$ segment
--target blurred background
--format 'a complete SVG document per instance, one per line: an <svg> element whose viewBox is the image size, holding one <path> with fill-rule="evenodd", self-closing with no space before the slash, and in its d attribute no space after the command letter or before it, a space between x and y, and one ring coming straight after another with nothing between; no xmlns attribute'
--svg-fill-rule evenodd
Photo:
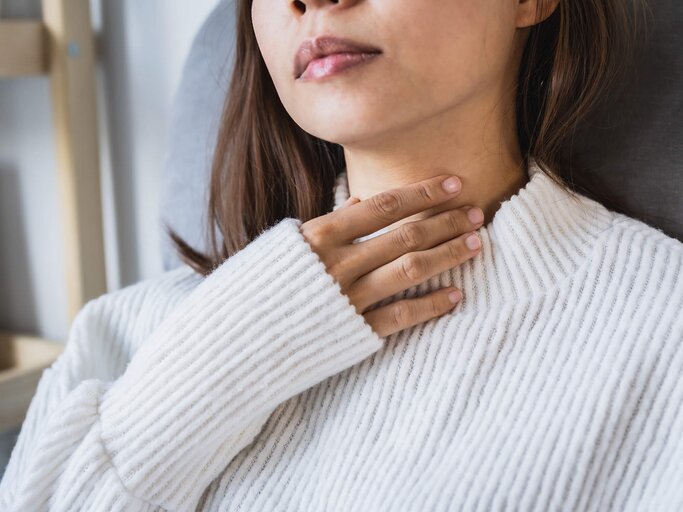
<svg viewBox="0 0 683 512"><path fill-rule="evenodd" d="M107 290L112 290L157 275L176 263L163 261L160 222L161 176L170 159L169 140L174 97L179 84L184 62L196 33L218 0L115 0L90 0L90 6L96 53L97 120L99 129L102 207ZM71 319L67 311L63 226L58 183L58 171L50 79L48 75L0 77L0 330L33 334L49 339L65 341ZM0 18L3 22L42 18L41 0L0 0ZM0 473L4 468L19 428L0 433ZM2 396L0 400L9 402L10 396Z"/></svg>
<svg viewBox="0 0 683 512"><path fill-rule="evenodd" d="M146 0L142 2L131 0L93 0L91 4L93 23L98 45L98 110L100 137L102 191L108 290L162 273L161 233L158 217L162 171L166 155L174 94L178 86L184 61L195 34L218 0ZM0 78L0 259L0 324L4 329L37 331L48 337L62 339L67 333L62 230L57 190L57 160L55 149L49 77L44 76ZM0 15L3 19L41 17L40 0L2 0Z"/></svg>

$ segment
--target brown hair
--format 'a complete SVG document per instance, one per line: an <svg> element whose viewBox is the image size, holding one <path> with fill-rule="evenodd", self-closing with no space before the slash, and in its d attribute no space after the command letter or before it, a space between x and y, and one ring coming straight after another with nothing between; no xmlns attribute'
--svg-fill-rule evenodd
<svg viewBox="0 0 683 512"><path fill-rule="evenodd" d="M285 217L294 217L305 221L329 212L333 204L333 189L336 177L345 165L342 147L315 137L302 130L289 116L280 101L257 45L251 21L251 0L239 0L237 7L237 32L235 61L222 116L211 172L207 230L209 248L206 254L192 248L167 225L167 230L181 259L200 274L207 275L230 256L244 247L263 231ZM569 158L571 139L577 127L615 85L629 66L636 46L640 14L646 6L645 0L559 0L558 6L547 19L531 27L520 64L516 103L517 129L521 153L527 162L532 156L542 170L568 191L579 191L615 210L621 210L605 190L597 191L594 184L582 183L581 174L572 176ZM549 0L538 0L539 16Z"/></svg>

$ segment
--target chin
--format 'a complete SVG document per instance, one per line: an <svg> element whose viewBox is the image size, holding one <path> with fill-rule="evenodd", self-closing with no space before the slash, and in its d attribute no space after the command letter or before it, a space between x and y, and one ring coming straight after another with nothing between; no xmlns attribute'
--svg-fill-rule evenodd
<svg viewBox="0 0 683 512"><path fill-rule="evenodd" d="M359 123L343 118L335 121L328 118L316 124L315 121L311 126L298 124L306 132L318 138L328 142L339 144L343 146L361 142L366 142L378 134L377 125L370 124L376 129L372 131L368 131L368 124Z"/></svg>
<svg viewBox="0 0 683 512"><path fill-rule="evenodd" d="M327 109L315 109L315 115L310 115L292 116L295 122L307 133L324 140L340 144L361 140L366 140L384 131L387 127L382 125L382 120L386 120L388 116L373 112L368 108L345 106L341 102Z"/></svg>

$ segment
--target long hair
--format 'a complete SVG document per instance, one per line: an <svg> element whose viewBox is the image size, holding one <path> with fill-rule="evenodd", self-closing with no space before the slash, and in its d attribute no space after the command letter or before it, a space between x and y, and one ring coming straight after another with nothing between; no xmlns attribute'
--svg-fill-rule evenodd
<svg viewBox="0 0 683 512"><path fill-rule="evenodd" d="M342 146L315 137L301 129L290 117L281 103L259 50L251 22L251 0L238 0L237 5L237 31L235 61L222 115L211 171L207 221L208 250L204 253L195 250L167 225L166 229L181 260L205 276L266 229L287 216L306 221L329 212L333 203L333 189L336 177L345 165ZM617 211L625 211L605 190L599 190L574 171L569 161L571 141L578 126L619 82L632 60L642 26L639 21L646 7L646 0L560 0L552 14L542 22L531 27L520 63L515 103L517 131L521 153L527 163L532 156L541 170L569 192L580 192ZM538 0L537 11L540 16L548 0Z"/></svg>

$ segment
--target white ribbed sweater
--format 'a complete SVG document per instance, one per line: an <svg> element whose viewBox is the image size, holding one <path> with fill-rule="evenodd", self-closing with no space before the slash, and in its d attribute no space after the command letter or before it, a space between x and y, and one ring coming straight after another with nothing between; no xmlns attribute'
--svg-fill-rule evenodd
<svg viewBox="0 0 683 512"><path fill-rule="evenodd" d="M490 223L480 228L482 251L471 260L383 302L453 285L463 290L465 299L450 313L385 338L379 338L350 303L299 232L299 219L286 218L269 229L203 279L186 266L88 301L73 322L64 354L43 374L0 487L1 511L78 510L407 511L462 510L683 511L683 244L644 223L609 210L582 195L576 201L530 162L530 182L501 206ZM345 174L337 178L335 209L349 196Z"/></svg>

